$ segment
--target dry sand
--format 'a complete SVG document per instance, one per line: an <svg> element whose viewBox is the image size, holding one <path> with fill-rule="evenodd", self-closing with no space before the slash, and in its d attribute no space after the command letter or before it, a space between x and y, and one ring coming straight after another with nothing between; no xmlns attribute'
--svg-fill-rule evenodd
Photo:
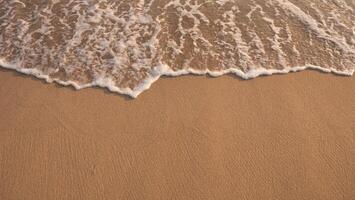
<svg viewBox="0 0 355 200"><path fill-rule="evenodd" d="M194 199L289 199L350 200L355 198L355 77L343 77L312 71L258 78L250 81L244 81L232 76L213 78L187 76L175 78L162 78L135 101L100 89L87 89L76 92L72 89L50 84L7 70L0 70L0 200L23 199L46 200L63 199L84 200L97 199Z"/></svg>

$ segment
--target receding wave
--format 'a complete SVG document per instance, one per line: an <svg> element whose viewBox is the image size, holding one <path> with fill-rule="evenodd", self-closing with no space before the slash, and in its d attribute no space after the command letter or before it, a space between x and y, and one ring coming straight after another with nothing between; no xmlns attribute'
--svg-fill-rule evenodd
<svg viewBox="0 0 355 200"><path fill-rule="evenodd" d="M66 85L72 85L78 89L95 85L109 88L112 91L136 97L162 75L178 75L191 73L218 76L227 73L234 73L243 78L253 78L263 74L284 73L311 68L346 75L352 75L355 69L355 2L351 0L118 0L50 0L46 1L32 0L0 0L0 66L12 69Z"/></svg>

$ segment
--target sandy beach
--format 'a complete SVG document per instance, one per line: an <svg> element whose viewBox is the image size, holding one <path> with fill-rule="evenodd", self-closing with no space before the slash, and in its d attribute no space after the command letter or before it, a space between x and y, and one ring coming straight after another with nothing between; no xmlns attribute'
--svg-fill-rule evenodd
<svg viewBox="0 0 355 200"><path fill-rule="evenodd" d="M0 0L0 102L0 200L191 200L248 200L355 200L355 76L351 76L355 69L355 0L350 0L255 0L251 1L235 0L176 0L172 1L152 0L75 0L49 1L27 0ZM49 84L43 79L61 84Z"/></svg>
<svg viewBox="0 0 355 200"><path fill-rule="evenodd" d="M201 76L166 77L161 79L135 100L100 89L92 88L79 91L54 84L46 84L42 81L12 71L0 69L0 199L8 200L17 199L87 199L195 199L289 199L349 200L355 198L355 77L346 77L310 71L264 77L246 81L232 76L213 78Z"/></svg>

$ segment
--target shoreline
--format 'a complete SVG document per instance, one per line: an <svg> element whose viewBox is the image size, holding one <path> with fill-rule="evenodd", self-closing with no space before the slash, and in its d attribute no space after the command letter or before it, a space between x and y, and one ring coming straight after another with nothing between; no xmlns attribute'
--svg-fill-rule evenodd
<svg viewBox="0 0 355 200"><path fill-rule="evenodd" d="M204 70L202 71L189 68L186 70L172 71L170 67L164 65L155 67L156 68L151 75L147 78L139 85L135 89L127 88L120 88L114 85L114 82L111 80L96 80L92 83L81 85L73 81L63 81L59 79L53 79L39 70L35 68L31 69L20 68L14 65L7 64L0 59L0 68L2 68L16 71L16 72L35 77L44 80L48 83L56 83L65 86L71 86L78 90L93 87L98 87L102 88L107 89L112 92L128 96L132 98L136 98L142 93L146 91L157 81L162 77L176 77L184 75L193 75L204 76L219 77L227 75L234 75L238 77L246 80L253 79L257 78L261 76L270 76L280 74L285 74L307 70L315 70L326 73L331 73L336 75L345 76L353 76L355 69L350 71L339 71L334 68L326 68L309 64L304 66L300 66L285 68L283 70L271 69L266 69L262 68L248 71L246 74L237 68L228 68L227 70L217 71Z"/></svg>
<svg viewBox="0 0 355 200"><path fill-rule="evenodd" d="M0 199L7 199L148 199L298 199L340 200L354 197L354 156L355 77L342 77L310 70L284 75L266 76L246 81L231 75L215 78L196 76L185 76L161 79L136 100L97 88L90 88L80 91L55 84L44 84L33 77L20 74L12 70L0 69L0 76L0 147Z"/></svg>

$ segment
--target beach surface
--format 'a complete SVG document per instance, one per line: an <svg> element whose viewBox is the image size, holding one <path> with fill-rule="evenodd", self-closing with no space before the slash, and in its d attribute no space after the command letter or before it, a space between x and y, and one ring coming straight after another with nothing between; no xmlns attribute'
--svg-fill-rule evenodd
<svg viewBox="0 0 355 200"><path fill-rule="evenodd" d="M301 72L263 77L247 81L231 76L213 78L202 76L185 76L173 78L162 78L136 100L96 88L92 88L76 91L72 88L44 82L9 70L0 69L0 199L8 200L17 199L51 200L60 199L86 200L95 199L185 199L291 199L348 200L355 198L355 77L346 77L309 70Z"/></svg>

